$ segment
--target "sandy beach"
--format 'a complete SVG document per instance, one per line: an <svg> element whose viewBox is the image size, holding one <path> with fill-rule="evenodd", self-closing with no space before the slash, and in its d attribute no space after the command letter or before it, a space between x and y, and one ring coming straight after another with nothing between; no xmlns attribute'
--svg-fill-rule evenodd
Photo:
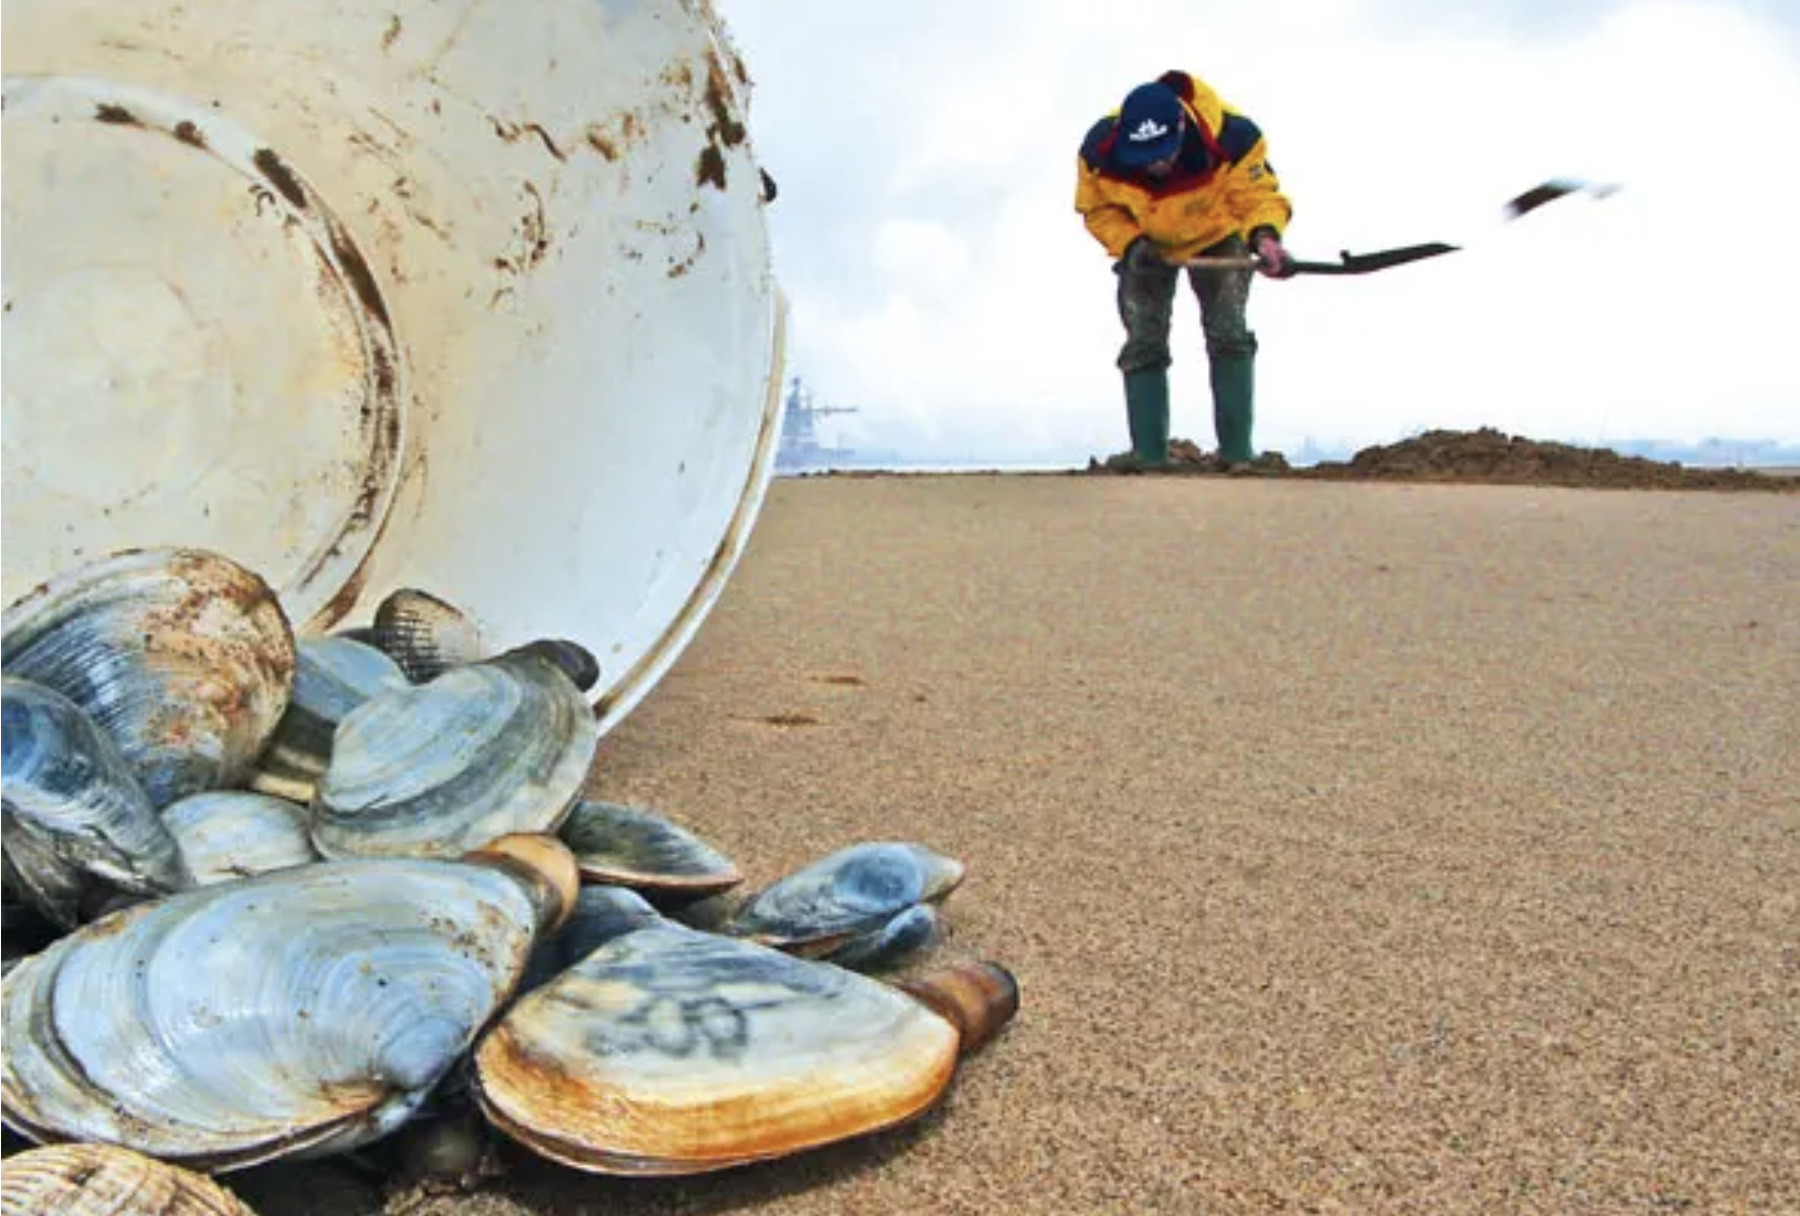
<svg viewBox="0 0 1800 1216"><path fill-rule="evenodd" d="M1800 496L1051 475L783 479L774 484L747 556L696 641L638 711L604 742L591 792L663 810L732 855L754 886L859 839L917 839L964 859L969 878L945 906L952 932L940 957L994 957L1018 974L1024 1008L1002 1038L966 1061L946 1102L909 1128L727 1175L667 1181L601 1179L529 1162L475 1196L384 1195L332 1165L253 1171L233 1183L264 1214L337 1211L592 1216L638 1213L1775 1213L1800 1211Z"/></svg>

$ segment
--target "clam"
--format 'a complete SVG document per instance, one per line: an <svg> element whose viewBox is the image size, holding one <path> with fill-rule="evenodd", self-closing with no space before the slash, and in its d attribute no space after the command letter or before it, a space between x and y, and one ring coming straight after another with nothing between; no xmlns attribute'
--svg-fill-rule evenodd
<svg viewBox="0 0 1800 1216"><path fill-rule="evenodd" d="M315 864L179 893L89 925L17 966L0 989L0 1026L8 1046L0 1069L0 1114L7 1126L39 1142L78 1140L112 1143L209 1173L285 1157L323 1155L367 1144L402 1125L514 991L538 932L556 926L572 904L577 880L572 859L555 838L522 835L461 860L379 859Z"/></svg>
<svg viewBox="0 0 1800 1216"><path fill-rule="evenodd" d="M247 791L223 791L193 795L171 804L163 813L163 822L174 837L195 885L209 885L319 861L310 836L307 809L284 799Z"/></svg>
<svg viewBox="0 0 1800 1216"><path fill-rule="evenodd" d="M575 856L585 881L629 887L655 897L702 898L726 891L743 879L735 864L696 835L653 811L609 802L582 799L577 800L558 833Z"/></svg>
<svg viewBox="0 0 1800 1216"><path fill-rule="evenodd" d="M586 778L598 741L592 713L583 696L561 668L539 652L513 651L491 660L449 670L427 684L383 691L346 716L337 729L333 755L312 801L314 843L323 856L456 856L503 834L556 831Z"/></svg>
<svg viewBox="0 0 1800 1216"><path fill-rule="evenodd" d="M847 939L840 946L819 957L836 965L867 973L895 969L942 942L944 935L942 917L937 907L931 904L918 904L899 913L876 929Z"/></svg>
<svg viewBox="0 0 1800 1216"><path fill-rule="evenodd" d="M49 686L71 699L112 739L158 809L189 793L241 785L288 705L295 663L293 631L274 593L260 577L222 556L197 549L131 550L74 570L38 588L5 610L0 655L8 674Z"/></svg>
<svg viewBox="0 0 1800 1216"><path fill-rule="evenodd" d="M297 644L297 658L292 697L259 764L258 779L274 778L299 785L314 783L327 767L337 726L348 713L382 690L408 686L407 677L395 660L373 646L344 637L329 636L302 638Z"/></svg>
<svg viewBox="0 0 1800 1216"><path fill-rule="evenodd" d="M596 657L585 646L567 639L548 638L535 640L517 648L517 652L541 655L563 670L580 691L589 692L597 683L602 672Z"/></svg>
<svg viewBox="0 0 1800 1216"><path fill-rule="evenodd" d="M959 885L965 872L961 863L916 843L875 842L853 845L790 874L757 895L733 916L727 927L728 932L812 958L827 955L855 939L878 933L892 920L918 905L939 903Z"/></svg>
<svg viewBox="0 0 1800 1216"><path fill-rule="evenodd" d="M628 931L661 923L660 913L639 894L626 888L601 885L584 885L579 890L570 916L556 932L540 936L520 986L520 993L532 991L549 982L580 962L602 945Z"/></svg>
<svg viewBox="0 0 1800 1216"><path fill-rule="evenodd" d="M117 1146L101 1144L65 1144L32 1149L8 1158L0 1185L0 1216L37 1216L51 1212L61 1216L255 1216L254 1212L212 1179Z"/></svg>
<svg viewBox="0 0 1800 1216"><path fill-rule="evenodd" d="M898 983L894 986L939 1014L958 1029L960 1053L966 1057L981 1049L1009 1025L1018 1012L1021 998L1017 979L1007 968L992 960L963 960L919 978Z"/></svg>
<svg viewBox="0 0 1800 1216"><path fill-rule="evenodd" d="M997 966L937 994L934 981L919 981L918 996L837 967L626 910L615 919L617 934L549 984L521 998L480 1038L472 1083L477 1104L494 1127L552 1161L596 1173L675 1175L717 1170L787 1154L901 1124L929 1109L951 1080L964 1045L984 1041L1017 1007L1017 986Z"/></svg>
<svg viewBox="0 0 1800 1216"><path fill-rule="evenodd" d="M29 912L37 923L49 926L51 938L88 918L92 889L112 890L88 874L65 864L48 846L26 832L14 830L8 815L4 828L4 848L0 853L0 869L9 908L17 909L9 919L8 947L21 933L12 926L28 924L22 913Z"/></svg>
<svg viewBox="0 0 1800 1216"><path fill-rule="evenodd" d="M175 841L119 750L72 700L51 688L10 676L0 681L0 818L5 822L7 886L65 929L77 923L84 900L96 886L106 885L141 894L169 893L189 884Z"/></svg>
<svg viewBox="0 0 1800 1216"><path fill-rule="evenodd" d="M371 631L374 644L394 659L413 683L427 683L447 671L479 661L488 655L479 627L456 606L416 588L400 588L378 603Z"/></svg>

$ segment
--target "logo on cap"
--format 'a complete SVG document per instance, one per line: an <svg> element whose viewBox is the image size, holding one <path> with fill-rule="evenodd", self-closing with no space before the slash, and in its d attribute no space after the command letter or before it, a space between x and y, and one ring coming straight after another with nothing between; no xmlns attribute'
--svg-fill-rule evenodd
<svg viewBox="0 0 1800 1216"><path fill-rule="evenodd" d="M1128 138L1132 143L1143 143L1162 138L1169 133L1169 128L1152 120L1147 118L1140 123L1130 134Z"/></svg>

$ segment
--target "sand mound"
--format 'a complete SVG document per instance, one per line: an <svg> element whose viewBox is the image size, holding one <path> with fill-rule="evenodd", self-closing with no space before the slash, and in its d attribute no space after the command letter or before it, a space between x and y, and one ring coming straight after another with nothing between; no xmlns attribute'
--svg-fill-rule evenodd
<svg viewBox="0 0 1800 1216"><path fill-rule="evenodd" d="M1548 485L1586 488L1793 491L1800 490L1800 479L1736 469L1699 469L1622 454L1612 450L1533 440L1485 427L1475 431L1434 430L1393 444L1363 448L1347 462L1326 462L1309 468L1293 469L1279 453L1266 453L1255 462L1264 475L1333 481L1360 480ZM1216 457L1186 439L1171 440L1171 472L1195 473L1223 471ZM1088 473L1121 472L1115 464L1090 460Z"/></svg>
<svg viewBox="0 0 1800 1216"><path fill-rule="evenodd" d="M1635 489L1793 489L1791 480L1744 470L1687 468L1678 463L1655 461L1602 448L1588 448L1511 436L1490 427L1471 432L1434 430L1398 443L1361 449L1348 463L1325 463L1303 472L1308 476L1324 479L1361 479L1532 484Z"/></svg>

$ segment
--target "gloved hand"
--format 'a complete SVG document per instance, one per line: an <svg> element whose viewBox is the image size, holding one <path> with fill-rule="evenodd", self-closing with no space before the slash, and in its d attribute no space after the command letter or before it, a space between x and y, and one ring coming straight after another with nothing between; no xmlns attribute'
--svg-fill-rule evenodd
<svg viewBox="0 0 1800 1216"><path fill-rule="evenodd" d="M1253 235L1252 248L1258 260L1258 271L1269 277L1280 279L1291 277L1293 273L1291 261L1278 235L1270 228L1259 228Z"/></svg>
<svg viewBox="0 0 1800 1216"><path fill-rule="evenodd" d="M1139 235L1128 245L1118 265L1119 270L1143 271L1154 269L1172 269L1172 264L1163 259L1159 246L1147 236Z"/></svg>

